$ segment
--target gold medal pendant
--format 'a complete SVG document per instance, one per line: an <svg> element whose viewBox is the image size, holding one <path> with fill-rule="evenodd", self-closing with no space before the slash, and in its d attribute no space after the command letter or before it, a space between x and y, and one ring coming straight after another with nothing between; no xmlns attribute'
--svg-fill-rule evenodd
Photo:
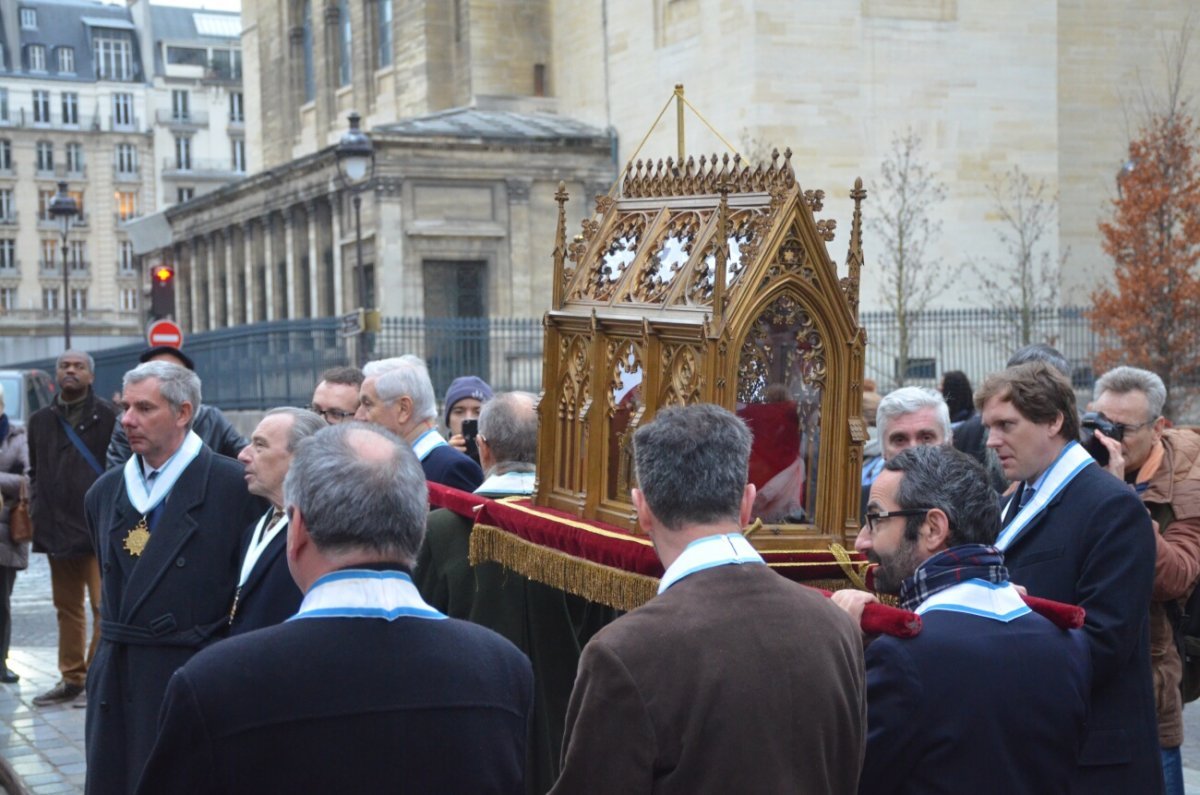
<svg viewBox="0 0 1200 795"><path fill-rule="evenodd" d="M128 551L134 557L140 556L143 552L150 539L150 533L144 515L135 526L128 531L123 543L124 549Z"/></svg>

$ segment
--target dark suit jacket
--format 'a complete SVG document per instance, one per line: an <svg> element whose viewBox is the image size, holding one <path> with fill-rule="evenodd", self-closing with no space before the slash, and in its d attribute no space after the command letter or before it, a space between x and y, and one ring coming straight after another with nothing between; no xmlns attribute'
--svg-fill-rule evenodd
<svg viewBox="0 0 1200 795"><path fill-rule="evenodd" d="M521 792L525 736L532 696L529 663L512 645L485 629L452 619L399 618L395 620L328 618L296 620L227 640L199 654L173 677L163 707L159 738L137 791L147 795L209 793L513 793Z"/></svg>
<svg viewBox="0 0 1200 795"><path fill-rule="evenodd" d="M1155 568L1155 536L1148 514L1133 490L1097 465L1087 465L1009 547L1004 556L1012 582L1025 586L1031 595L1079 605L1086 610L1085 629L1091 653L1093 678L1089 721L1073 791L1081 793L1152 793L1161 790L1162 774L1150 669L1148 619ZM1005 520L1014 515L1023 485L1012 499Z"/></svg>
<svg viewBox="0 0 1200 795"><path fill-rule="evenodd" d="M480 466L467 456L448 445L438 445L420 462L427 480L472 493L483 481L483 474Z"/></svg>
<svg viewBox="0 0 1200 795"><path fill-rule="evenodd" d="M237 609L229 628L229 635L236 635L281 623L296 613L303 599L303 594L291 576L286 557L286 528L276 534L255 564L238 595ZM258 524L257 519L246 528L243 534L239 562L239 575L241 565Z"/></svg>
<svg viewBox="0 0 1200 795"><path fill-rule="evenodd" d="M158 713L170 675L199 649L224 632L238 574L240 529L265 508L246 489L241 465L204 448L183 472L168 497L145 551L136 559L122 547L126 536L141 516L126 497L122 468L107 471L86 495L86 514L102 573L101 640L88 674L87 751L87 792L92 793L128 793L133 787L153 744Z"/></svg>
<svg viewBox="0 0 1200 795"><path fill-rule="evenodd" d="M659 596L601 630L585 647L567 718L563 770L553 793L648 793L744 792L834 795L856 792L865 743L866 703L861 635L849 617L820 593L791 582L762 565L727 565L704 570L685 577Z"/></svg>
<svg viewBox="0 0 1200 795"><path fill-rule="evenodd" d="M872 642L866 651L869 727L867 750L859 791L862 795L964 793L972 795L1067 792L1073 779L1087 712L1091 679L1088 641L1081 631L1064 632L1036 613L1006 623L954 612L930 611L924 614L922 632L911 640L882 636Z"/></svg>

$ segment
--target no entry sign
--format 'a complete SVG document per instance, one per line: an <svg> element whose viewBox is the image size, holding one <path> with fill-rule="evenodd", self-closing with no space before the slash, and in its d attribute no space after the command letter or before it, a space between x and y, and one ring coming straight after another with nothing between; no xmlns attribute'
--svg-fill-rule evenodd
<svg viewBox="0 0 1200 795"><path fill-rule="evenodd" d="M154 322L149 326L147 336L148 342L151 347L160 346L170 346L178 349L182 346L183 338L182 330L175 322L168 320L159 320Z"/></svg>

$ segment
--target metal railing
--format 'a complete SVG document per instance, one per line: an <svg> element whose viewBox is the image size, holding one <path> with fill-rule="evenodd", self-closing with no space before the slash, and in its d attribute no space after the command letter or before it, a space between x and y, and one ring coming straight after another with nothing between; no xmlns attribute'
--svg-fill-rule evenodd
<svg viewBox="0 0 1200 795"><path fill-rule="evenodd" d="M184 111L171 108L160 108L156 110L156 121L160 124L194 127L200 127L207 126L209 121L208 112L204 110L190 110Z"/></svg>
<svg viewBox="0 0 1200 795"><path fill-rule="evenodd" d="M226 409L263 409L280 405L307 405L320 372L329 367L351 363L354 339L341 336L339 317L260 323L189 335L184 346L204 382L205 401ZM518 389L536 392L541 388L543 329L541 318L383 318L381 330L364 340L371 359L414 353L426 360L439 400L454 377L477 374L497 391ZM907 384L936 386L945 370L962 370L977 386L987 374L1003 368L1008 357L1022 344L1017 319L1002 311L965 309L928 311L909 318L910 354ZM1093 330L1081 307L1039 310L1032 315L1032 341L1049 343L1059 349L1074 366L1073 379L1078 390L1090 389L1094 381L1092 359L1105 342ZM889 312L863 312L860 319L867 332L866 375L876 380L883 394L898 384L895 316ZM141 344L96 352L98 390L107 395L119 387L122 374L136 363ZM54 369L52 359L9 366Z"/></svg>

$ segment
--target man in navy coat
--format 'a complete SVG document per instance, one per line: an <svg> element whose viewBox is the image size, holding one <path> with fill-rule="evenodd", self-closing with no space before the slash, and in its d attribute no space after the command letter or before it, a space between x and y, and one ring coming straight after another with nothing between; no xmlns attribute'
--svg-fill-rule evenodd
<svg viewBox="0 0 1200 795"><path fill-rule="evenodd" d="M999 551L992 545L999 531L999 508L984 470L970 457L949 447L914 446L891 459L872 485L866 519L855 546L877 565L874 582L880 591L899 594L901 605L922 615L923 629L915 638L878 637L867 648L868 704L868 744L859 793L1060 793L1068 790L1074 778L1087 710L1091 677L1088 644L1082 631L1064 631L1028 608L1008 579ZM832 599L858 619L863 605L876 597L862 591L838 591Z"/></svg>
<svg viewBox="0 0 1200 795"><path fill-rule="evenodd" d="M86 727L87 793L130 793L155 740L155 724L170 675L200 649L224 635L236 583L240 530L262 511L262 503L247 492L238 462L212 452L191 429L195 408L201 404L200 380L193 372L174 364L150 361L125 374L122 422L134 454L121 468L110 469L95 482L85 497L85 515L101 569L101 641L89 672Z"/></svg>
<svg viewBox="0 0 1200 795"><path fill-rule="evenodd" d="M242 554L237 588L229 614L230 636L281 623L297 611L303 595L290 575L285 554L287 519L283 507L283 484L297 444L327 425L325 420L315 412L293 407L280 407L267 412L252 434L251 441L237 456L244 467L248 491L270 502L268 510L244 530L242 541Z"/></svg>
<svg viewBox="0 0 1200 795"><path fill-rule="evenodd" d="M1004 508L1004 523L995 545L1002 550L1012 581L1027 588L1031 595L1079 605L1086 610L1085 628L1091 653L1093 680L1088 726L1072 791L1082 793L1153 793L1162 791L1162 774L1150 667L1148 618L1155 570L1156 542L1150 518L1135 492L1099 467L1078 443L1079 429L1075 395L1065 375L1043 363L1034 361L989 376L975 397L989 432L988 446L996 451L1007 479L1020 484Z"/></svg>
<svg viewBox="0 0 1200 795"><path fill-rule="evenodd" d="M360 388L360 403L356 419L375 423L406 440L416 453L427 480L468 492L474 491L483 481L483 471L476 462L450 445L437 429L437 414L433 387L425 362L412 354L398 357L370 362L363 368L364 380Z"/></svg>
<svg viewBox="0 0 1200 795"><path fill-rule="evenodd" d="M288 793L309 792L520 793L523 789L526 730L532 704L532 675L528 660L510 643L490 630L440 614L421 599L410 574L425 528L428 494L419 464L408 443L378 428L354 422L327 427L299 445L285 481L285 510L290 514L286 556L297 585L306 593L299 612L287 622L223 641L198 655L173 676L163 705L158 739L139 786L141 793Z"/></svg>

